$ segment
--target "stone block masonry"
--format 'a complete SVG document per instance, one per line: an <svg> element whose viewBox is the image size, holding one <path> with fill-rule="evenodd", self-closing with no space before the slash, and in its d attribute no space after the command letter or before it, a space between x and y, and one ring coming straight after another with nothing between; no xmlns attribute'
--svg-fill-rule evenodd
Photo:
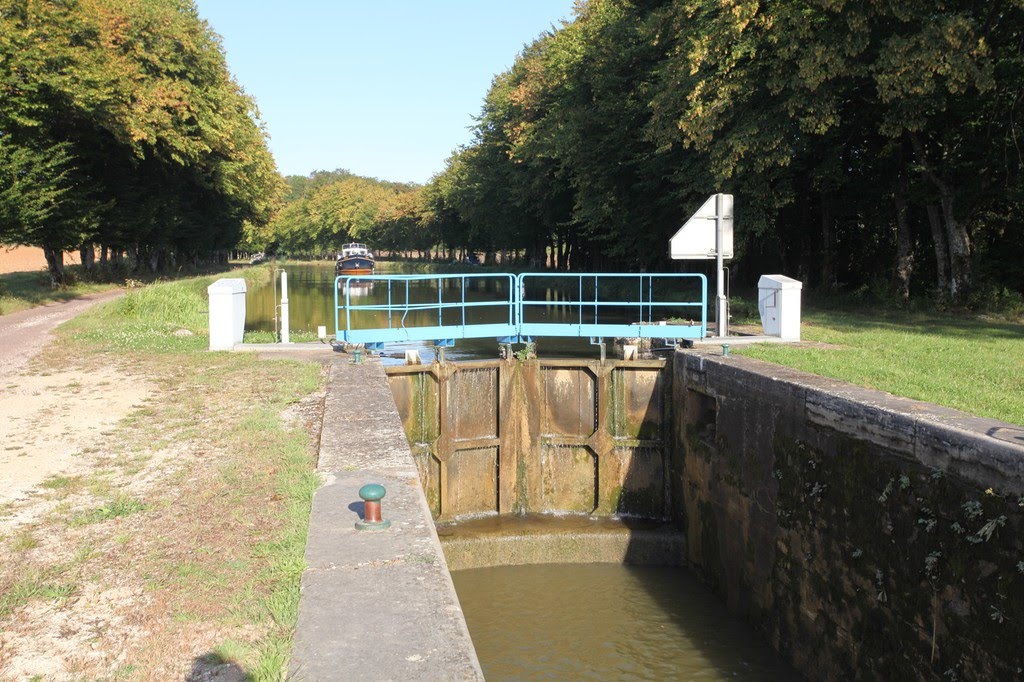
<svg viewBox="0 0 1024 682"><path fill-rule="evenodd" d="M865 679L986 680L1022 679L1024 667L1024 428L866 389L742 357L723 358L689 350L675 354L673 373L674 442L671 475L676 518L687 534L687 563L723 596L730 607L750 619L810 679Z"/></svg>

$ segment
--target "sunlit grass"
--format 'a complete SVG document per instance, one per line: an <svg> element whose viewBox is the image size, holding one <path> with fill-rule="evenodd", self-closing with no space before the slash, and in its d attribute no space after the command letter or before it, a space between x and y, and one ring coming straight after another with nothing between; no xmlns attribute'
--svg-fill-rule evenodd
<svg viewBox="0 0 1024 682"><path fill-rule="evenodd" d="M23 578L0 593L0 617L4 617L14 609L33 600L38 599L56 602L60 602L74 595L78 590L78 584L51 580L50 576L40 573Z"/></svg>
<svg viewBox="0 0 1024 682"><path fill-rule="evenodd" d="M68 526L75 527L99 523L112 519L131 515L148 509L148 505L138 500L122 496L118 496L101 506L82 513L72 515L68 520Z"/></svg>
<svg viewBox="0 0 1024 682"><path fill-rule="evenodd" d="M1024 323L994 322L965 315L874 313L869 314L839 313L817 310L804 313L802 339L830 346L794 346L778 344L764 344L735 350L739 353L906 397L934 403L1017 424L1024 424Z"/></svg>
<svg viewBox="0 0 1024 682"><path fill-rule="evenodd" d="M86 294L108 290L116 287L116 284L86 282L78 281L66 287L54 289L50 284L49 276L44 270L35 272L19 272L0 274L0 315L8 314L40 305L73 299ZM69 273L74 274L76 269L68 268Z"/></svg>
<svg viewBox="0 0 1024 682"><path fill-rule="evenodd" d="M74 340L85 342L94 351L143 351L162 354L205 350L209 346L208 325L208 298L207 287L223 275L211 275L188 279L156 283L131 290L115 302L91 309L68 323L66 328ZM265 281L271 270L265 266L257 266L230 273L232 277L240 277L246 280L249 286Z"/></svg>

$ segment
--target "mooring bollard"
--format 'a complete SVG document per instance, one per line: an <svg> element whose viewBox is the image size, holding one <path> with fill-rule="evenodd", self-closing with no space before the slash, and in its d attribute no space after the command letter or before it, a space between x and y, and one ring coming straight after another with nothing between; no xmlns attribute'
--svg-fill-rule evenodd
<svg viewBox="0 0 1024 682"><path fill-rule="evenodd" d="M729 357L729 344L722 344L722 353L723 357Z"/></svg>
<svg viewBox="0 0 1024 682"><path fill-rule="evenodd" d="M390 527L390 520L382 519L380 500L386 495L386 489L380 484L368 484L361 487L358 492L359 496L364 502L364 517L355 523L355 529L360 530L384 530Z"/></svg>

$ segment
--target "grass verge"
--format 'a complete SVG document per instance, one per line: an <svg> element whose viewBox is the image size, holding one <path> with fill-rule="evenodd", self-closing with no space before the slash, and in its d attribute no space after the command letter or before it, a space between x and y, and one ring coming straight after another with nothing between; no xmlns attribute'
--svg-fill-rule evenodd
<svg viewBox="0 0 1024 682"><path fill-rule="evenodd" d="M38 272L17 272L0 274L0 316L33 307L50 303L66 301L88 294L109 290L120 285L109 283L101 283L77 281L66 287L55 289L51 286L48 274L42 270ZM69 268L69 273L75 273Z"/></svg>
<svg viewBox="0 0 1024 682"><path fill-rule="evenodd" d="M283 679L297 613L311 496L320 482L315 470L316 422L324 376L321 365L288 361L263 361L250 354L206 353L206 288L214 277L200 277L134 289L122 298L93 309L59 329L60 341L42 356L36 371L112 364L123 368L128 382L138 378L156 387L155 394L97 445L92 470L79 476L53 476L42 484L39 495L51 504L0 542L7 558L0 568L0 627L5 633L5 651L0 657L0 678L10 672L92 679L120 669L127 679L177 679L229 674L255 680ZM37 673L33 661L60 659L58 671ZM251 280L266 276L263 267L242 271Z"/></svg>
<svg viewBox="0 0 1024 682"><path fill-rule="evenodd" d="M865 314L811 310L803 315L802 340L829 345L791 345L766 344L734 349L737 353L891 393L1017 424L1024 424L1024 326L1020 322L993 321L967 315L885 312Z"/></svg>
<svg viewBox="0 0 1024 682"><path fill-rule="evenodd" d="M185 269L169 275L165 273L137 273L123 267L86 271L79 265L70 265L65 268L68 285L58 288L52 288L47 271L17 272L0 274L0 316L45 304L70 300L85 295L126 286L131 287L173 280L195 281L204 280L211 282L218 276L223 276L226 270L240 267L237 263L229 266L217 265ZM242 276L251 281L269 278L269 265L245 268L240 274L232 272L232 276Z"/></svg>

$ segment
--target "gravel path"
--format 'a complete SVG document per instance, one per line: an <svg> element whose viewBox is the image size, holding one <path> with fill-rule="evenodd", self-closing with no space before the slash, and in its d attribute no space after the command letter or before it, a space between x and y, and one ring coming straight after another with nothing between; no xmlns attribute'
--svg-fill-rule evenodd
<svg viewBox="0 0 1024 682"><path fill-rule="evenodd" d="M62 323L74 317L96 303L118 297L123 294L124 290L114 290L84 296L73 300L41 306L0 316L0 377L9 378L21 371L30 359L44 347L52 338L50 332Z"/></svg>
<svg viewBox="0 0 1024 682"><path fill-rule="evenodd" d="M146 399L152 389L145 381L125 377L115 366L77 367L30 369L29 363L53 338L52 330L95 304L118 297L123 291L114 290L0 316L0 505L15 502L28 502L41 483L51 476L81 473L89 467L86 449L102 441L102 434ZM31 518L38 510L29 505L16 514L0 516L0 534L10 526Z"/></svg>

